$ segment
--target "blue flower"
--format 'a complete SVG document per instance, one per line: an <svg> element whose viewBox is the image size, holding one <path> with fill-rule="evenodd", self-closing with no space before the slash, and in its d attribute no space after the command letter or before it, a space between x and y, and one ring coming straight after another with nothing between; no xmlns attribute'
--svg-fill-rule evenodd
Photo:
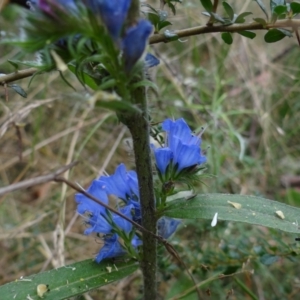
<svg viewBox="0 0 300 300"><path fill-rule="evenodd" d="M157 223L158 227L158 234L164 238L164 239L168 239L176 230L178 226L181 222L178 220L171 218L163 216L163 217L159 219Z"/></svg>
<svg viewBox="0 0 300 300"><path fill-rule="evenodd" d="M132 238L131 242L132 246L136 249L138 247L142 245L142 240L136 235Z"/></svg>
<svg viewBox="0 0 300 300"><path fill-rule="evenodd" d="M183 169L199 165L206 162L206 157L201 154L201 139L193 134L191 130L184 120L182 118L175 121L168 119L163 122L162 125L163 130L167 132L166 143L165 147L156 149L152 144L151 146L154 151L156 161L156 165L160 173L161 174L165 174L167 167L171 164L175 170L176 175Z"/></svg>
<svg viewBox="0 0 300 300"><path fill-rule="evenodd" d="M127 16L129 8L130 8L131 0L87 0L87 6L91 8L95 12L99 14L109 33L114 40L118 39L120 35L122 28Z"/></svg>
<svg viewBox="0 0 300 300"><path fill-rule="evenodd" d="M103 259L117 257L126 254L126 252L123 248L118 239L118 235L116 234L111 235L113 236L105 237L104 240L104 245L101 249L96 257L96 262L100 263Z"/></svg>
<svg viewBox="0 0 300 300"><path fill-rule="evenodd" d="M152 32L153 28L152 24L148 20L140 19L136 25L129 28L126 33L122 41L123 56L125 64L125 72L129 72L138 60L140 59L144 52L148 39Z"/></svg>
<svg viewBox="0 0 300 300"><path fill-rule="evenodd" d="M85 230L84 234L88 235L93 232L104 234L108 234L112 232L113 228L112 224L108 220L110 219L105 208L99 204L82 194L76 194L75 197L76 201L78 204L77 208L77 212L82 215L88 213L88 218L86 222L90 227ZM108 197L102 182L99 180L94 180L91 185L88 189L87 192L103 202L104 204L108 205ZM128 233L132 228L132 224L123 218L117 215L112 213L111 215L112 219L111 222L121 230ZM122 214L131 219L132 219L132 215L131 211L135 208L133 205L127 205L118 210L122 213Z"/></svg>
<svg viewBox="0 0 300 300"><path fill-rule="evenodd" d="M99 204L82 194L75 194L75 199L78 204L77 208L77 212L80 214L84 214L87 212L91 214L99 214L104 212L105 208ZM107 205L108 203L108 199L107 194L105 190L99 181L100 180L94 180L90 186L87 190L87 192L103 202L103 203Z"/></svg>
<svg viewBox="0 0 300 300"><path fill-rule="evenodd" d="M147 53L145 57L145 66L147 69L155 66L159 64L160 62L160 60L158 59L153 55L149 53Z"/></svg>
<svg viewBox="0 0 300 300"><path fill-rule="evenodd" d="M139 221L141 217L141 213L139 199L139 192L137 175L135 171L126 171L126 168L124 164L120 164L116 169L115 173L110 176L102 176L98 179L108 195L113 195L124 201L126 205L131 205L134 207L134 211L133 220L135 221Z"/></svg>

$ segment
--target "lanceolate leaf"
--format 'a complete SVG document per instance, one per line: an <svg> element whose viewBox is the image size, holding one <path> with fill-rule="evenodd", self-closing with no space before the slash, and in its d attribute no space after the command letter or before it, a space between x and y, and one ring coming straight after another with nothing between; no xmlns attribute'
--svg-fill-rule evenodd
<svg viewBox="0 0 300 300"><path fill-rule="evenodd" d="M293 233L300 233L300 208L295 207L271 200L259 197L240 195L218 194L200 194L190 199L181 199L172 201L163 212L163 215L175 218L186 219L212 219L217 212L218 214L218 219L221 220L234 221L247 223L255 225L260 225Z"/></svg>
<svg viewBox="0 0 300 300"><path fill-rule="evenodd" d="M268 25L267 24L266 20L265 20L261 18L253 18L254 21L264 26Z"/></svg>
<svg viewBox="0 0 300 300"><path fill-rule="evenodd" d="M242 13L236 18L235 23L244 23L245 21L245 17L253 13L251 12L246 12Z"/></svg>
<svg viewBox="0 0 300 300"><path fill-rule="evenodd" d="M27 98L27 94L19 85L15 84L10 84L9 87L11 88L17 93L24 98Z"/></svg>
<svg viewBox="0 0 300 300"><path fill-rule="evenodd" d="M227 32L223 32L225 33L222 33L221 38L222 36L223 41L227 44L231 45L233 41L233 39L231 33Z"/></svg>
<svg viewBox="0 0 300 300"><path fill-rule="evenodd" d="M234 11L230 4L226 3L228 2L224 2L222 3L225 10L231 21L233 19L234 15Z"/></svg>
<svg viewBox="0 0 300 300"><path fill-rule="evenodd" d="M239 34L245 37L252 39L256 37L256 34L254 32L250 31L241 31L237 33L239 33Z"/></svg>
<svg viewBox="0 0 300 300"><path fill-rule="evenodd" d="M138 267L136 261L130 260L126 262L119 262L103 261L102 263L98 264L91 259L76 263L41 273L18 279L10 283L0 286L0 290L1 300L22 299L41 300L37 293L37 286L41 284L48 285L49 291L44 294L43 298L49 300L57 300L68 299L73 296L80 295L88 291L102 286L123 278L134 272Z"/></svg>
<svg viewBox="0 0 300 300"><path fill-rule="evenodd" d="M265 42L270 43L276 42L282 39L288 35L281 30L277 29L270 29L265 35L264 40L265 38Z"/></svg>
<svg viewBox="0 0 300 300"><path fill-rule="evenodd" d="M205 9L209 12L211 12L213 9L213 5L211 0L200 0L201 3L204 8Z"/></svg>

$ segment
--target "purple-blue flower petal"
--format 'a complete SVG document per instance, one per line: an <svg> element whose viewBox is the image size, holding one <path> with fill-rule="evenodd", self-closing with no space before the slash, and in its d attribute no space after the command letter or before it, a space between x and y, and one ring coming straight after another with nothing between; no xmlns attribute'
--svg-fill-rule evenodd
<svg viewBox="0 0 300 300"><path fill-rule="evenodd" d="M123 218L118 215L114 214L113 215L113 222L121 229L125 232L127 233L131 231L132 227L132 224ZM132 219L132 214L131 212L134 207L132 206L134 205L127 205L118 210L121 213L128 218Z"/></svg>
<svg viewBox="0 0 300 300"><path fill-rule="evenodd" d="M129 72L135 64L142 56L145 50L148 39L153 29L152 25L148 20L140 19L136 25L129 28L126 33L122 41L122 45L123 55L125 63L125 72Z"/></svg>
<svg viewBox="0 0 300 300"><path fill-rule="evenodd" d="M160 62L160 60L158 59L153 55L149 53L147 53L145 57L145 66L146 68L150 68L155 66L159 64Z"/></svg>
<svg viewBox="0 0 300 300"><path fill-rule="evenodd" d="M86 2L88 7L94 12L100 14L101 18L107 29L112 38L116 40L119 38L123 25L126 19L131 2L131 0L87 0Z"/></svg>
<svg viewBox="0 0 300 300"><path fill-rule="evenodd" d="M181 221L172 218L166 217L165 216L159 219L157 224L158 226L158 234L164 238L164 239L168 239L176 230Z"/></svg>
<svg viewBox="0 0 300 300"><path fill-rule="evenodd" d="M169 148L159 148L154 150L155 159L156 161L156 165L161 174L165 174L167 166L169 165L173 157L173 153L171 149Z"/></svg>
<svg viewBox="0 0 300 300"><path fill-rule="evenodd" d="M104 245L99 252L95 259L97 263L100 263L103 259L117 257L126 254L126 252L123 248L118 240L118 236L119 235L115 234L108 238L105 238L104 241Z"/></svg>
<svg viewBox="0 0 300 300"><path fill-rule="evenodd" d="M131 243L134 248L138 248L137 247L142 245L143 241L142 243L142 240L136 235L132 238Z"/></svg>
<svg viewBox="0 0 300 300"><path fill-rule="evenodd" d="M94 213L95 212L99 213L100 211L104 211L104 207L89 198L82 194L75 194L75 199L78 204L77 208L77 212L80 214L84 214L86 212ZM108 197L99 180L94 180L91 185L87 190L87 192L103 202L104 204L108 204Z"/></svg>
<svg viewBox="0 0 300 300"><path fill-rule="evenodd" d="M180 142L179 143L174 154L174 160L178 165L177 171L179 172L180 171L185 168L199 164L200 164L201 160L201 155L199 147L194 145L185 145Z"/></svg>

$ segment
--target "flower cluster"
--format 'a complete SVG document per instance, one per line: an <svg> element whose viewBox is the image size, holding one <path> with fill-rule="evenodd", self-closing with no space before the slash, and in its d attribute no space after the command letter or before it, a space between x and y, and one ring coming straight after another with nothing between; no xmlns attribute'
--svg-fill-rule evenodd
<svg viewBox="0 0 300 300"><path fill-rule="evenodd" d="M104 241L104 245L97 256L95 261L100 262L102 259L121 256L128 252L132 256L136 256L138 248L142 243L140 236L130 222L115 214L110 212L100 205L82 194L76 194L76 201L78 205L77 209L78 213L86 217L86 223L89 227L85 230L85 234L95 233L102 235ZM201 142L200 138L192 134L191 130L183 119L175 120L167 119L162 124L162 128L167 132L166 145L160 148L152 147L155 153L156 165L162 181L165 173L172 174L168 170L173 170L174 174L182 173L183 170L189 170L198 166L206 161L206 157L201 154L200 146ZM102 176L94 181L86 191L108 205L109 197L113 196L117 202L117 210L125 216L136 223L141 224L142 216L141 208L139 198L139 189L137 175L135 171L127 171L124 164L120 164L113 175L107 176ZM158 234L167 240L176 230L181 221L163 216L157 221ZM156 199L159 204L161 199Z"/></svg>
<svg viewBox="0 0 300 300"><path fill-rule="evenodd" d="M194 135L185 121L182 118L175 121L167 118L162 124L162 128L166 133L165 146L157 148L153 145L151 145L154 152L157 169L162 180L165 181L177 179L179 175L185 173L185 171L197 170L198 166L206 162L206 157L201 152L201 140L199 136Z"/></svg>
<svg viewBox="0 0 300 300"><path fill-rule="evenodd" d="M148 39L153 30L152 24L148 21L144 19L140 19L136 23L125 30L123 30L124 26L129 10L131 4L131 0L86 0L80 5L84 4L95 16L99 16L109 35L117 48L122 54L125 72L129 73L138 60L142 57L146 47ZM44 14L59 23L63 22L64 16L68 16L70 13L79 16L80 11L77 2L74 0L55 0L30 0L29 3L31 10L40 10ZM158 64L159 60L153 56L146 54L146 68L152 67ZM56 45L60 46L61 40Z"/></svg>
<svg viewBox="0 0 300 300"><path fill-rule="evenodd" d="M141 19L134 25L128 28L122 36L122 31L131 4L131 0L87 0L87 6L100 15L103 22L106 27L108 32L122 52L125 66L125 71L129 72L143 54L145 50L148 39L153 30L152 24L148 20ZM152 66L159 64L153 62Z"/></svg>
<svg viewBox="0 0 300 300"><path fill-rule="evenodd" d="M82 194L76 194L77 212L86 217L86 223L89 227L85 230L85 234L97 233L103 236L104 245L96 257L96 261L99 262L106 258L116 257L121 256L129 252L132 256L136 256L137 249L142 243L140 237L136 234L132 224L120 216L110 212L102 206ZM109 176L103 176L93 181L87 192L103 202L104 204L108 204L108 197L114 196L117 200L117 210L125 216L141 225L141 211L139 199L139 191L136 171L126 171L126 167L122 164L120 164L113 175ZM175 231L180 222L174 219L166 217L162 217L158 222L158 234L167 240Z"/></svg>

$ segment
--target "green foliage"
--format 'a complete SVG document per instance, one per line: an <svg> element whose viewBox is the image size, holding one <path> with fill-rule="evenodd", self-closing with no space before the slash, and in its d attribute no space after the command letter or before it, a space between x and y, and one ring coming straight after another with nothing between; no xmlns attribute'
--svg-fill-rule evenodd
<svg viewBox="0 0 300 300"><path fill-rule="evenodd" d="M8 87L10 87L12 89L18 94L24 98L27 98L27 94L23 89L23 88L16 84L9 84Z"/></svg>
<svg viewBox="0 0 300 300"><path fill-rule="evenodd" d="M300 208L296 208L279 202L258 197L239 195L215 194L199 194L194 197L176 200L169 203L163 213L164 215L175 218L188 219L192 218L201 219L212 219L215 213L218 213L218 219L223 220L249 223L255 225L260 225L293 233L299 233L298 222L298 217L300 213Z"/></svg>
<svg viewBox="0 0 300 300"><path fill-rule="evenodd" d="M279 256L268 254L263 254L265 255L261 256L260 260L261 264L262 262L263 264L268 266L273 264L279 260L280 258Z"/></svg>
<svg viewBox="0 0 300 300"><path fill-rule="evenodd" d="M211 0L200 0L201 3L205 10L206 8L207 12L212 12L213 8L213 5Z"/></svg>
<svg viewBox="0 0 300 300"><path fill-rule="evenodd" d="M281 6L285 6L286 3L285 0L270 0L270 8L272 13L275 12L276 7Z"/></svg>
<svg viewBox="0 0 300 300"><path fill-rule="evenodd" d="M251 12L245 12L243 13L242 13L239 15L237 17L234 22L235 23L239 23L237 24L244 23L246 21L245 18L247 16L253 13Z"/></svg>
<svg viewBox="0 0 300 300"><path fill-rule="evenodd" d="M221 34L221 36L223 40L226 44L231 45L233 41L232 34L228 32L225 32Z"/></svg>
<svg viewBox="0 0 300 300"><path fill-rule="evenodd" d="M239 34L245 37L252 39L256 37L256 33L255 33L251 31L241 31L237 33L239 33Z"/></svg>
<svg viewBox="0 0 300 300"><path fill-rule="evenodd" d="M254 21L264 26L264 28L267 24L267 21L265 19L261 18L253 18Z"/></svg>
<svg viewBox="0 0 300 300"><path fill-rule="evenodd" d="M233 20L234 16L234 11L231 5L226 2L224 2L222 3L225 10L230 19Z"/></svg>
<svg viewBox="0 0 300 300"><path fill-rule="evenodd" d="M132 260L125 262L120 262L104 261L99 264L90 259L79 262L56 269L33 275L20 279L2 286L0 286L1 300L22 299L29 299L37 300L41 298L37 293L37 285L44 284L49 287L49 291L43 295L47 300L69 299L70 297L80 295L90 290L95 289L112 282L121 279L137 270L138 266L136 262Z"/></svg>
<svg viewBox="0 0 300 300"><path fill-rule="evenodd" d="M267 20L269 19L268 13L266 8L263 2L264 1L259 0L255 0L255 1L259 6L266 16Z"/></svg>
<svg viewBox="0 0 300 300"><path fill-rule="evenodd" d="M271 29L266 33L264 38L265 42L269 43L273 43L281 40L287 36L291 37L292 35L293 34L289 31L284 29L277 28L279 29L273 28L275 29Z"/></svg>
<svg viewBox="0 0 300 300"><path fill-rule="evenodd" d="M172 11L175 16L176 13L176 6L174 5L177 3L182 3L182 0L165 0L164 3L166 3ZM174 4L172 3L176 3Z"/></svg>
<svg viewBox="0 0 300 300"><path fill-rule="evenodd" d="M291 4L290 2L290 7L293 13L294 15L295 13L295 15L300 13L300 3L296 2L292 2Z"/></svg>

